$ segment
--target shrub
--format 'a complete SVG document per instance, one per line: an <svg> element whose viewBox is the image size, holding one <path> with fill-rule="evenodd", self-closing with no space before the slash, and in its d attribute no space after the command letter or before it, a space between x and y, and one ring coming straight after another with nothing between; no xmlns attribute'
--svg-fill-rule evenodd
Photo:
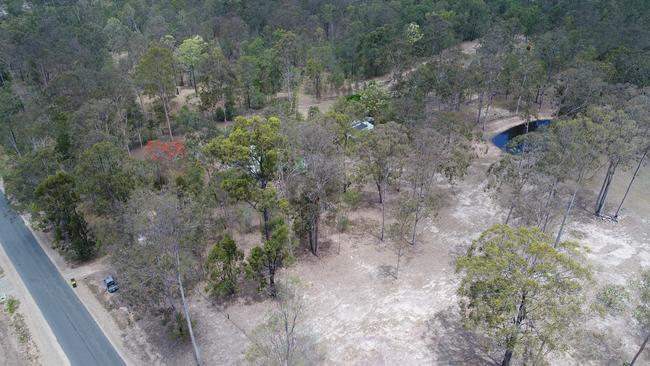
<svg viewBox="0 0 650 366"><path fill-rule="evenodd" d="M16 311L18 308L20 301L15 298L11 297L9 298L8 298L5 304L5 308L7 312L11 315L13 315Z"/></svg>
<svg viewBox="0 0 650 366"><path fill-rule="evenodd" d="M343 199L346 205L347 205L351 208L349 209L355 210L359 207L361 198L361 195L359 191L349 189L343 195Z"/></svg>
<svg viewBox="0 0 650 366"><path fill-rule="evenodd" d="M351 225L351 222L348 217L344 215L340 215L337 219L336 227L339 232L343 233L348 231Z"/></svg>
<svg viewBox="0 0 650 366"><path fill-rule="evenodd" d="M222 107L218 107L215 112L214 118L216 122L224 122L226 119L226 114L223 108Z"/></svg>

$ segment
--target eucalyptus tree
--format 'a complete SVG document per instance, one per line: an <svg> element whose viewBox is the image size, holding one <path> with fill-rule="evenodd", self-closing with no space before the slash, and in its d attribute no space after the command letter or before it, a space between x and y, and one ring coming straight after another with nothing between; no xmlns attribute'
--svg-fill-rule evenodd
<svg viewBox="0 0 650 366"><path fill-rule="evenodd" d="M207 44L201 36L196 35L192 37L185 39L178 47L175 52L175 56L180 62L190 73L195 92L198 96L198 89L196 81L196 70L202 59L206 55Z"/></svg>
<svg viewBox="0 0 650 366"><path fill-rule="evenodd" d="M589 106L595 105L599 104L607 86L604 80L605 76L595 65L587 63L582 63L566 70L559 74L556 80L555 87L556 93L555 97L558 111L558 115L572 117L585 112Z"/></svg>
<svg viewBox="0 0 650 366"><path fill-rule="evenodd" d="M247 202L262 214L263 220L263 231L265 239L269 240L271 235L269 223L273 209L278 206L278 198L272 183L276 178L280 162L286 157L286 137L280 132L281 124L279 119L274 117L266 118L258 116L247 118L241 116L236 118L235 122L228 136L218 136L202 148L204 153L215 158L229 168L227 175L222 182L222 188L230 194L232 198Z"/></svg>
<svg viewBox="0 0 650 366"><path fill-rule="evenodd" d="M289 229L281 218L274 218L269 224L270 237L260 245L253 247L250 251L246 261L245 267L246 275L257 283L259 292L265 289L271 297L277 296L277 290L275 278L279 269L288 265L292 259L292 248L288 233Z"/></svg>
<svg viewBox="0 0 650 366"><path fill-rule="evenodd" d="M228 92L233 90L239 87L234 68L230 61L224 56L221 48L217 42L212 42L207 44L204 57L200 57L200 61L196 67L199 72L199 80L202 84L202 88L199 92L202 106L207 109L213 107L226 96Z"/></svg>
<svg viewBox="0 0 650 366"><path fill-rule="evenodd" d="M77 186L79 193L86 196L91 200L93 209L97 212L105 214L113 212L122 204L127 201L130 193L135 187L137 183L137 175L126 152L109 142L101 142L94 145L82 153L75 167L75 175L77 179Z"/></svg>
<svg viewBox="0 0 650 366"><path fill-rule="evenodd" d="M298 232L307 233L310 249L315 256L319 254L319 237L321 217L324 212L333 210L342 191L343 179L343 156L339 146L335 143L336 135L326 127L314 122L306 122L295 125L291 134L290 139L292 143L293 162L296 166L292 181L289 183L290 199L294 206L298 216L293 225Z"/></svg>
<svg viewBox="0 0 650 366"><path fill-rule="evenodd" d="M596 107L589 110L587 114L594 122L598 130L598 139L597 143L594 147L600 151L607 161L607 170L597 198L594 212L597 216L601 216L606 203L610 187L618 167L627 165L636 158L637 137L638 131L635 121L623 110L615 110L611 108Z"/></svg>
<svg viewBox="0 0 650 366"><path fill-rule="evenodd" d="M627 320L632 320L635 335L640 337L642 340L641 344L629 363L624 363L625 365L634 366L650 341L650 269L644 268L635 276L629 280L626 285L615 285L609 284L600 289L596 295L595 308L603 315L610 315L619 317L632 318Z"/></svg>
<svg viewBox="0 0 650 366"><path fill-rule="evenodd" d="M636 154L638 162L633 174L628 184L624 195L613 217L617 219L625 201L640 169L647 160L648 153L650 152L650 97L647 93L643 93L632 100L626 108L628 115L636 122L638 143Z"/></svg>
<svg viewBox="0 0 650 366"><path fill-rule="evenodd" d="M323 124L333 133L334 137L333 143L337 145L342 155L342 170L344 175L342 185L343 192L346 192L351 183L349 168L349 158L353 157L355 146L355 141L354 137L357 132L359 132L352 127L352 118L348 115L341 112L331 111L326 113L322 116Z"/></svg>
<svg viewBox="0 0 650 366"><path fill-rule="evenodd" d="M488 170L488 184L487 188L494 191L500 197L506 197L508 204L508 209L504 224L509 224L515 210L525 199L526 189L530 187L535 175L537 174L539 161L542 158L540 148L540 140L538 135L534 134L527 134L511 141L509 145L516 153L510 153L503 155L501 159L490 166Z"/></svg>
<svg viewBox="0 0 650 366"><path fill-rule="evenodd" d="M81 200L76 190L74 178L64 172L60 171L47 177L39 184L34 193L37 212L37 217L53 227L55 232L55 239L61 243L63 248L71 250L77 260L86 260L91 258L96 250L96 242L83 216L77 208Z"/></svg>
<svg viewBox="0 0 650 366"><path fill-rule="evenodd" d="M56 152L53 146L45 146L45 147L32 150L14 158L9 161L7 171L3 173L3 180L6 192L8 196L14 199L19 209L23 210L28 209L34 202L34 192L41 182L50 175L54 175L60 168L60 164L57 160Z"/></svg>
<svg viewBox="0 0 650 366"><path fill-rule="evenodd" d="M173 136L170 117L169 100L174 94L175 85L174 58L172 51L166 48L158 47L153 46L149 48L146 52L140 59L135 68L134 77L137 84L141 87L145 94L157 97L162 105L170 138L173 139Z"/></svg>
<svg viewBox="0 0 650 366"><path fill-rule="evenodd" d="M439 176L445 177L449 183L453 184L464 176L474 156L472 144L474 136L468 128L450 115L441 115L433 118L431 127L422 127L413 131L412 152L405 160L404 179L409 187L400 198L400 212L402 217L410 222L410 235L409 244L414 245L416 240L418 223L428 215L440 209L444 201L442 193L437 187L437 180Z"/></svg>
<svg viewBox="0 0 650 366"><path fill-rule="evenodd" d="M323 354L317 345L314 333L306 323L307 310L297 281L285 280L279 285L277 296L274 302L273 307L264 323L256 328L252 334L252 341L246 353L246 358L250 365L263 366L311 365L323 362Z"/></svg>
<svg viewBox="0 0 650 366"><path fill-rule="evenodd" d="M526 364L542 363L549 352L567 352L569 333L585 320L586 309L584 291L591 278L591 273L584 263L585 258L579 244L564 241L553 246L551 237L536 228L522 227L516 229L503 225L496 225L482 233L480 237L472 243L466 254L457 260L456 270L463 275L458 290L461 315L465 326L485 336L493 350L501 350L504 355L500 364L507 366L517 359Z"/></svg>
<svg viewBox="0 0 650 366"><path fill-rule="evenodd" d="M300 48L300 38L296 33L289 31L277 30L274 35L276 39L273 48L280 66L283 83L286 89L287 96L289 103L289 112L295 112L297 95L297 89L301 75L300 62L301 49Z"/></svg>
<svg viewBox="0 0 650 366"><path fill-rule="evenodd" d="M141 311L157 310L176 317L180 329L184 318L193 348L195 358L198 365L202 365L202 358L194 335L186 291L187 286L196 282L198 278L198 258L203 249L201 245L201 227L202 217L196 206L186 198L180 198L176 192L166 189L159 192L144 190L134 191L126 204L122 216L124 235L121 243L112 254L114 264L121 275L121 280L125 298L133 307Z"/></svg>
<svg viewBox="0 0 650 366"><path fill-rule="evenodd" d="M385 200L386 190L389 182L396 179L402 171L402 160L406 152L408 140L405 128L395 122L389 122L377 126L373 129L356 137L360 139L358 152L361 160L360 169L360 174L364 177L369 177L378 189L379 201L382 207L382 220L380 238L382 241L384 237L385 217Z"/></svg>
<svg viewBox="0 0 650 366"><path fill-rule="evenodd" d="M557 122L555 128L558 128L558 134L562 139L562 143L557 146L561 149L566 148L566 160L564 160L564 166L567 170L569 186L572 186L570 195L554 244L555 245L559 244L567 221L575 202L575 199L589 173L595 170L598 165L600 158L599 152L594 147L599 143L599 136L597 128L592 120L584 115L575 119Z"/></svg>
<svg viewBox="0 0 650 366"><path fill-rule="evenodd" d="M17 114L24 109L23 104L18 96L12 91L10 83L4 83L4 85L0 85L0 130L4 130L3 132L7 134L10 144L17 156L21 157L21 151L19 147L18 140L16 135L15 120Z"/></svg>

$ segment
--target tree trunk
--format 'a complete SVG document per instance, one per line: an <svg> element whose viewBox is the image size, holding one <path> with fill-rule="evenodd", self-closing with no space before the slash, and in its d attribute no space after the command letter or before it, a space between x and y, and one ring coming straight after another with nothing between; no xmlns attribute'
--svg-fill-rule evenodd
<svg viewBox="0 0 650 366"><path fill-rule="evenodd" d="M194 352L195 359L198 366L202 366L201 356L199 350L193 331L190 317L189 312L189 307L186 300L180 272L180 261L178 249L177 248L175 254L176 258L177 274L177 278L179 286L183 308L187 324L190 337Z"/></svg>
<svg viewBox="0 0 650 366"><path fill-rule="evenodd" d="M318 256L319 244L319 236L318 238L319 232L320 217L319 213L317 213L315 218L314 229L314 239L315 249L314 253L317 257Z"/></svg>
<svg viewBox="0 0 650 366"><path fill-rule="evenodd" d="M604 208L608 194L615 172L620 160L615 161L610 161L606 175L602 185L601 190L596 203L595 213L597 216L601 216L603 208Z"/></svg>
<svg viewBox="0 0 650 366"><path fill-rule="evenodd" d="M478 110L476 122L477 126L480 123L481 119L481 113L483 108L483 104L484 92L482 92L479 94L478 103Z"/></svg>
<svg viewBox="0 0 650 366"><path fill-rule="evenodd" d="M12 145L18 157L21 157L21 153L17 145L17 142L15 134L11 125L9 127Z"/></svg>
<svg viewBox="0 0 650 366"><path fill-rule="evenodd" d="M145 118L145 120L149 120L148 115L143 103L141 94L138 92L137 94L140 106L143 114Z"/></svg>
<svg viewBox="0 0 650 366"><path fill-rule="evenodd" d="M502 361L501 366L509 366L511 362L511 359L513 355L513 351L511 350L506 350L504 357Z"/></svg>
<svg viewBox="0 0 650 366"><path fill-rule="evenodd" d="M491 93L488 99L488 102L486 107L485 112L483 119L483 124L482 128L484 132L485 131L488 114L493 100L493 93Z"/></svg>
<svg viewBox="0 0 650 366"><path fill-rule="evenodd" d="M382 184L384 183L376 183L377 188L378 190L379 198L379 202L380 204L383 203L383 199Z"/></svg>
<svg viewBox="0 0 650 366"><path fill-rule="evenodd" d="M277 294L275 282L275 266L271 266L269 269L269 287L268 292L271 297L275 297Z"/></svg>
<svg viewBox="0 0 650 366"><path fill-rule="evenodd" d="M508 211L508 212L507 216L505 220L504 225L508 225L510 219L515 206L515 204L514 199Z"/></svg>
<svg viewBox="0 0 650 366"><path fill-rule="evenodd" d="M383 199L383 194L385 191L385 183L381 182L383 183L379 186L380 192L381 207L382 213L382 220L381 229L380 240L383 241L384 239L385 216L385 199Z"/></svg>
<svg viewBox="0 0 650 366"><path fill-rule="evenodd" d="M640 355L643 351L647 344L650 339L650 333L648 333L648 334L645 338L640 348L635 355L629 365L632 366L633 366Z"/></svg>
<svg viewBox="0 0 650 366"><path fill-rule="evenodd" d="M517 340L517 334L509 336L506 342L506 346L507 348L502 361L501 366L509 366L513 355L514 346ZM522 322L525 320L527 312L526 307L526 299L527 295L525 291L521 297L520 304L518 308L518 312L514 322L519 330Z"/></svg>
<svg viewBox="0 0 650 366"><path fill-rule="evenodd" d="M268 208L264 208L262 211L263 217L263 229L266 241L270 240L270 233L269 226L270 216Z"/></svg>
<svg viewBox="0 0 650 366"><path fill-rule="evenodd" d="M198 97L198 88L196 83L195 72L194 68L192 65L191 70L192 80L195 91L195 93Z"/></svg>
<svg viewBox="0 0 650 366"><path fill-rule="evenodd" d="M385 204L386 203L382 202L382 220L381 229L380 240L382 241L384 240L384 236L385 218Z"/></svg>
<svg viewBox="0 0 650 366"><path fill-rule="evenodd" d="M615 219L617 219L621 209L627 197L633 183L642 165L644 160L648 153L650 149L650 147L644 151L644 152L641 158L640 159L636 169L628 185L625 193L618 207L614 216Z"/></svg>
<svg viewBox="0 0 650 366"><path fill-rule="evenodd" d="M399 278L398 277L399 269L400 265L400 261L402 253L402 249L401 245L398 249L397 260L395 276L395 279Z"/></svg>
<svg viewBox="0 0 650 366"><path fill-rule="evenodd" d="M543 223L541 228L543 232L546 232L547 226L550 220L550 216L551 216L549 207L551 202L555 195L556 187L559 182L559 178L556 178L554 181L550 191L549 194L547 201L545 204L544 209L545 210Z"/></svg>
<svg viewBox="0 0 650 366"><path fill-rule="evenodd" d="M583 176L583 172L581 172L578 180L576 184L576 187L573 193L570 201L564 214L562 222L555 240L553 246L555 249L559 243L569 214L573 206L577 193L580 188L580 184Z"/></svg>
<svg viewBox="0 0 650 366"><path fill-rule="evenodd" d="M415 245L417 229L417 226L420 219L418 209L415 214L414 220L412 233L411 238L411 245Z"/></svg>
<svg viewBox="0 0 650 366"><path fill-rule="evenodd" d="M173 140L173 136L171 126L170 118L168 108L168 104L166 91L162 88L161 87L160 93L160 97L163 107L166 120L168 129L168 132L170 137L170 141Z"/></svg>

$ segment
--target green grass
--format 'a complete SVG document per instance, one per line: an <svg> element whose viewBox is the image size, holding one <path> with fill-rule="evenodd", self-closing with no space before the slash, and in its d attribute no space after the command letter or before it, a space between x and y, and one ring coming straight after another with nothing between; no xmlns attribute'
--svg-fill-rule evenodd
<svg viewBox="0 0 650 366"><path fill-rule="evenodd" d="M9 298L8 298L5 304L5 309L11 316L15 313L19 306L20 301L12 297L11 297Z"/></svg>

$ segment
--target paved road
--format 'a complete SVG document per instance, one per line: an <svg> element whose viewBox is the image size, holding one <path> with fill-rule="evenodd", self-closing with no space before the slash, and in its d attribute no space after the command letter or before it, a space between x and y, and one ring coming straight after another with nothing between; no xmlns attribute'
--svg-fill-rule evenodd
<svg viewBox="0 0 650 366"><path fill-rule="evenodd" d="M66 355L73 366L116 366L125 364L94 320L80 301L67 281L60 274L22 220L8 205L4 195L0 192L0 242L3 246L7 254L47 321Z"/></svg>

